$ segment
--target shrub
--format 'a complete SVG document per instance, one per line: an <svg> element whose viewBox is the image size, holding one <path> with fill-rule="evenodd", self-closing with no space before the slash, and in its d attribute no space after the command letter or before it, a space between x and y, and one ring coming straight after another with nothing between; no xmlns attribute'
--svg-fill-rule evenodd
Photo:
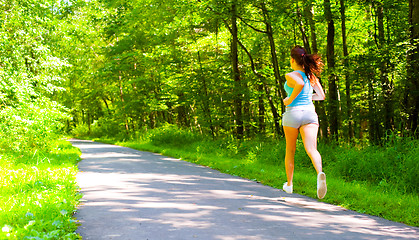
<svg viewBox="0 0 419 240"><path fill-rule="evenodd" d="M285 150L285 141L263 141L259 140L255 142L253 142L252 148L250 148L246 156L256 159L259 163L272 165L275 166L283 166L284 164Z"/></svg>
<svg viewBox="0 0 419 240"><path fill-rule="evenodd" d="M77 125L76 126L76 127L72 129L70 134L75 137L82 137L89 136L89 127L87 125L83 124L79 124Z"/></svg>
<svg viewBox="0 0 419 240"><path fill-rule="evenodd" d="M49 151L50 143L54 141L61 136L60 130L62 129L63 125L61 120L67 116L62 107L56 103L45 100L39 100L35 102L22 103L17 107L6 107L0 111L0 148L17 152L34 152L40 150Z"/></svg>
<svg viewBox="0 0 419 240"><path fill-rule="evenodd" d="M122 120L116 119L116 120L109 118L99 118L98 120L94 121L94 122L91 126L91 131L90 136L99 138L102 137L110 137L118 139L122 139L127 137L127 135L124 130L125 125Z"/></svg>
<svg viewBox="0 0 419 240"><path fill-rule="evenodd" d="M419 189L418 187L419 157L419 140L410 139L407 141L399 142L391 146L379 147L381 146L370 146L363 149L351 148L340 148L339 151L334 151L336 155L336 162L332 163L331 170L348 181L367 181L377 185L396 188L404 192L410 192L417 193Z"/></svg>
<svg viewBox="0 0 419 240"><path fill-rule="evenodd" d="M147 135L150 140L152 144L160 145L177 146L181 146L190 145L196 142L203 140L202 136L189 131L178 128L177 126L169 124L165 126L157 129L150 130Z"/></svg>
<svg viewBox="0 0 419 240"><path fill-rule="evenodd" d="M399 169L402 170L400 173L394 173L395 177L400 177L401 175L402 181L403 179L401 188L404 188L408 192L418 193L419 191L419 140L416 140L411 143L408 151L404 156L404 161L399 163L398 164Z"/></svg>
<svg viewBox="0 0 419 240"><path fill-rule="evenodd" d="M39 151L34 154L29 155L20 153L7 152L1 155L0 166L0 210L0 239L79 239L78 235L75 231L77 227L76 222L73 217L80 195L77 194L77 188L75 178L77 172L77 168L75 164L79 159L79 150L72 147L69 142L62 141L57 147L57 145L48 153Z"/></svg>

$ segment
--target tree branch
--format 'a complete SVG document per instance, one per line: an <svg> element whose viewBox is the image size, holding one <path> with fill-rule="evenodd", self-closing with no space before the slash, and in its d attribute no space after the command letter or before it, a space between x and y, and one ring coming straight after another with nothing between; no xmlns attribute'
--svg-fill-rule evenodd
<svg viewBox="0 0 419 240"><path fill-rule="evenodd" d="M267 34L267 32L262 30L260 30L247 23L242 17L238 16L239 19L246 25L256 31L262 33Z"/></svg>

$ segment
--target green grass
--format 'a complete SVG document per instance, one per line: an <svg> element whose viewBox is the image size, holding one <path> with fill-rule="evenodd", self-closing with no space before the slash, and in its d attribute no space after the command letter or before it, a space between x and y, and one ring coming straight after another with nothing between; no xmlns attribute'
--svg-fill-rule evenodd
<svg viewBox="0 0 419 240"><path fill-rule="evenodd" d="M77 171L76 163L80 160L80 151L72 147L70 143L66 141L60 141L52 152L47 153L41 152L36 152L30 155L14 154L4 151L0 153L0 229L0 239L81 239L76 233L77 223L73 216L80 198L75 179Z"/></svg>
<svg viewBox="0 0 419 240"><path fill-rule="evenodd" d="M322 201L367 214L378 216L394 221L401 222L413 226L419 226L418 212L419 206L419 198L417 192L417 164L419 160L416 154L419 149L417 140L394 144L386 147L371 147L363 148L330 146L319 143L319 150L322 155L328 184L328 193ZM253 180L282 190L282 185L286 180L283 160L285 153L285 141L281 140L277 142L265 140L237 141L229 139L219 140L207 140L175 128L170 127L150 131L134 140L117 141L113 139L98 139L99 141L112 143L140 150L156 152L216 169L222 172ZM296 154L296 165L294 179L294 192L316 198L316 173L304 151L303 145L299 142Z"/></svg>

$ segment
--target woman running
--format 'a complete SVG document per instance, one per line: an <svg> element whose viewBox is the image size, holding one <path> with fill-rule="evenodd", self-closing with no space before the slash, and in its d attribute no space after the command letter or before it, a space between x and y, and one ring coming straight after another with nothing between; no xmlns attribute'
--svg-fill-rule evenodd
<svg viewBox="0 0 419 240"><path fill-rule="evenodd" d="M293 193L294 156L296 149L296 143L299 132L302 138L305 149L313 164L317 173L317 195L319 199L323 199L327 192L326 177L322 169L322 160L317 148L317 137L319 125L318 117L312 100L325 100L325 95L323 89L318 79L315 74L319 75L322 69L323 65L319 55L315 54L307 54L304 48L300 46L295 46L291 51L291 57L290 61L293 72L286 74L286 82L284 86L287 96L283 101L286 108L282 121L286 139L286 146L285 165L287 177L287 181L283 186L283 190L288 193Z"/></svg>

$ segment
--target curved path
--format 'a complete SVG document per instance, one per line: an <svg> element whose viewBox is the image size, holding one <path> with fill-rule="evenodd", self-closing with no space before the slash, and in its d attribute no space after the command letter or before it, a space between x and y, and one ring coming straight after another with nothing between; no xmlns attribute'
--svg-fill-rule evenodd
<svg viewBox="0 0 419 240"><path fill-rule="evenodd" d="M134 240L168 240L172 239L183 240L226 240L337 239L419 239L419 229L379 218L350 211L303 196L295 194L291 194L244 179L232 176L201 166L152 153L139 151L128 148L82 140L71 140L73 145L81 149L83 159L79 164L78 183L84 195L76 217L82 223L77 231L84 239L93 240L113 239Z"/></svg>

